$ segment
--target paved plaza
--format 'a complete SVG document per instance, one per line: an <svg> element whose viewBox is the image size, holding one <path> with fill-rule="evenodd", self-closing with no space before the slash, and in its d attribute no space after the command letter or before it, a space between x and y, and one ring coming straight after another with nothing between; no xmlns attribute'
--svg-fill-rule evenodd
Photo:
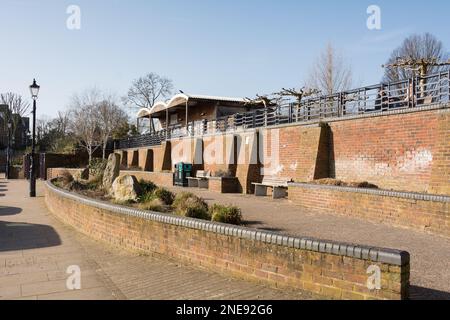
<svg viewBox="0 0 450 320"><path fill-rule="evenodd" d="M327 214L313 214L291 203L287 200L274 200L269 197L256 197L252 195L230 194L219 194L203 189L191 188L187 190L197 194L210 203L216 202L235 205L241 208L248 227L279 232L291 235L354 243L365 245L405 250L411 253L411 298L430 299L450 299L450 239L418 231L369 222L359 219ZM174 192L186 191L185 188L173 187Z"/></svg>
<svg viewBox="0 0 450 320"><path fill-rule="evenodd" d="M27 185L25 181L7 181L0 179L0 299L99 299L103 300L116 299L170 299L177 300L206 299L264 299L303 300L312 298L309 294L301 292L282 291L251 283L230 279L220 275L189 266L182 265L159 256L140 256L92 240L78 233L74 229L59 222L45 208L41 182L38 186L38 196L35 200L27 197ZM77 265L81 270L81 290L68 290L66 284L68 276L67 267Z"/></svg>
<svg viewBox="0 0 450 320"><path fill-rule="evenodd" d="M43 183L38 183L38 198L30 199L27 195L28 187L26 181L7 181L0 178L0 299L300 299L318 298L303 292L281 291L252 283L230 279L218 274L177 263L160 256L140 256L90 239L58 221L46 209L43 196ZM401 228L396 228L345 217L307 213L285 200L275 200L244 195L224 195L196 189L189 189L211 202L237 205L242 208L245 219L249 227L295 235L408 250L411 254L411 294L413 299L450 299L450 239ZM80 266L82 275L81 290L67 290L67 268L72 265Z"/></svg>

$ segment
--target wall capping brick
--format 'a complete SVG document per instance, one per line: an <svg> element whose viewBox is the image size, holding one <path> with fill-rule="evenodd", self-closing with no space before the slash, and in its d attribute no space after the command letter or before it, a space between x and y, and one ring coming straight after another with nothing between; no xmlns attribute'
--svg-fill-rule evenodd
<svg viewBox="0 0 450 320"><path fill-rule="evenodd" d="M363 188L322 185L307 183L289 183L290 186L297 187L302 187L310 189L332 190L337 191L355 193L366 194L370 194L382 196L399 198L406 199L428 201L450 203L450 196L440 195L435 195L422 193L406 192L392 191L388 190Z"/></svg>
<svg viewBox="0 0 450 320"><path fill-rule="evenodd" d="M335 255L382 263L390 264L398 266L404 266L410 264L410 254L406 251L358 245L340 242L330 241L306 237L292 237L273 232L262 231L219 223L199 220L190 218L180 217L168 214L146 211L112 204L102 201L95 200L87 197L69 192L54 186L51 181L46 181L47 188L63 197L74 200L86 205L120 214L137 217L147 220L215 233L222 235L237 237L254 241L259 241L264 243L322 253L330 253Z"/></svg>

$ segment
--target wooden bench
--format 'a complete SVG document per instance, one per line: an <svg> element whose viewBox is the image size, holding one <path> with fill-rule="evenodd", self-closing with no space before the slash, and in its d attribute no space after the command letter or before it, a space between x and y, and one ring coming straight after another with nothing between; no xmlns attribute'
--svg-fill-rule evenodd
<svg viewBox="0 0 450 320"><path fill-rule="evenodd" d="M278 177L270 176L264 176L262 183L252 183L255 187L255 196L267 196L267 189L272 187L273 191L272 196L274 200L275 199L283 198L287 196L288 183L293 181L291 178Z"/></svg>
<svg viewBox="0 0 450 320"><path fill-rule="evenodd" d="M196 175L196 177L188 177L188 187L195 187L207 189L208 187L208 180L210 176L211 178L211 174L209 171L197 170Z"/></svg>

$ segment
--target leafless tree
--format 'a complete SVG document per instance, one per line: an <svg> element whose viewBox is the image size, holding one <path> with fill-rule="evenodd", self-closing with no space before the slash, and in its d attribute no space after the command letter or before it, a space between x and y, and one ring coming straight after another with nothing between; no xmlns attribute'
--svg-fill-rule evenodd
<svg viewBox="0 0 450 320"><path fill-rule="evenodd" d="M350 65L346 64L341 54L337 53L336 49L329 43L325 50L319 57L311 70L306 86L319 91L325 94L329 95L349 89L352 84L352 69Z"/></svg>
<svg viewBox="0 0 450 320"><path fill-rule="evenodd" d="M89 89L80 94L73 95L70 111L70 126L71 130L77 138L79 142L87 151L89 158L89 163L91 163L94 152L99 148L101 144L100 123L97 109L101 99L101 93L96 89Z"/></svg>
<svg viewBox="0 0 450 320"><path fill-rule="evenodd" d="M36 139L38 142L42 140L44 136L45 136L50 132L51 128L51 123L52 121L49 116L43 115L45 116L42 116L36 120Z"/></svg>
<svg viewBox="0 0 450 320"><path fill-rule="evenodd" d="M8 112L4 115L5 121L5 126L8 122L12 122L12 133L14 136L16 132L22 117L27 115L30 107L30 103L25 100L21 95L11 92L0 94L0 104L7 105L8 107Z"/></svg>
<svg viewBox="0 0 450 320"><path fill-rule="evenodd" d="M406 38L400 46L393 51L386 65L394 65L401 59L415 61L423 60L426 61L442 61L448 59L449 57L444 48L443 43L430 33L426 33L424 34L414 34ZM393 82L406 79L417 76L421 73L419 68L409 67L391 67L386 69L383 81L388 82ZM448 70L449 66L444 66L431 64L427 66L425 73L428 75L441 71Z"/></svg>
<svg viewBox="0 0 450 320"><path fill-rule="evenodd" d="M107 96L99 102L97 109L98 119L99 123L99 127L100 141L102 145L102 155L104 160L106 157L106 150L108 141L112 138L113 133L116 128L123 125L128 122L128 117L124 110L121 109L116 102L114 97L110 96Z"/></svg>
<svg viewBox="0 0 450 320"><path fill-rule="evenodd" d="M150 73L133 81L132 85L128 91L127 97L124 99L127 104L133 107L144 108L151 108L159 100L165 99L171 95L173 90L173 81L165 77L160 76L155 73Z"/></svg>
<svg viewBox="0 0 450 320"><path fill-rule="evenodd" d="M68 131L70 120L68 111L58 111L57 116L52 122L52 126L62 135L66 135Z"/></svg>

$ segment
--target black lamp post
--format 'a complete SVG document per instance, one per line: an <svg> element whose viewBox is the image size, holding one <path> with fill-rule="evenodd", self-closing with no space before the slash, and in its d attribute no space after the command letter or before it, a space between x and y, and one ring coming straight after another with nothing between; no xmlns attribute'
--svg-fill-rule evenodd
<svg viewBox="0 0 450 320"><path fill-rule="evenodd" d="M7 159L6 164L6 179L9 179L10 177L10 152L11 142L10 144L11 138L11 132L12 126L11 119L9 119L8 122L7 127L8 131L7 140L7 151L6 155Z"/></svg>
<svg viewBox="0 0 450 320"><path fill-rule="evenodd" d="M33 101L33 119L32 142L32 148L30 160L30 197L36 197L36 185L35 162L35 144L36 122L36 100L37 100L40 87L41 86L37 85L36 81L34 78L33 83L30 87L30 90Z"/></svg>

